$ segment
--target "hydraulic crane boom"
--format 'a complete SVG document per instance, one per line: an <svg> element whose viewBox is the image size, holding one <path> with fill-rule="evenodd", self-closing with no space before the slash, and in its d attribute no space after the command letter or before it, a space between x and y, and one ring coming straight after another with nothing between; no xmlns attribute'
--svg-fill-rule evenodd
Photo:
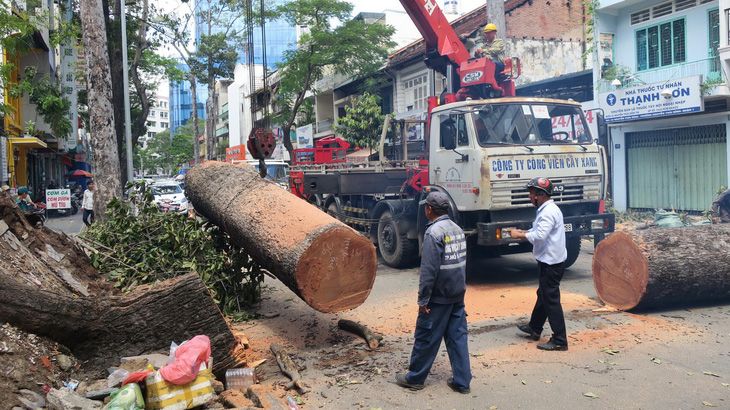
<svg viewBox="0 0 730 410"><path fill-rule="evenodd" d="M429 64L429 62L434 63L434 56L426 60L428 66L444 73L446 64L456 64L457 67L468 60L470 56L468 51L434 0L401 0L402 5L424 38L427 51L436 50L441 58L440 60L446 59L446 61L440 61L436 64Z"/></svg>
<svg viewBox="0 0 730 410"><path fill-rule="evenodd" d="M447 80L457 88L462 87L455 96L446 96L445 101L454 101L468 97L487 98L502 96L515 96L514 80L519 76L520 68L519 60L515 58L505 60L505 71L499 73L495 72L495 63L486 58L471 58L469 52L452 27L434 0L399 0L423 37L426 45L425 56L425 62L428 67L443 74L449 76L449 67L453 67L458 75L458 80L451 77Z"/></svg>

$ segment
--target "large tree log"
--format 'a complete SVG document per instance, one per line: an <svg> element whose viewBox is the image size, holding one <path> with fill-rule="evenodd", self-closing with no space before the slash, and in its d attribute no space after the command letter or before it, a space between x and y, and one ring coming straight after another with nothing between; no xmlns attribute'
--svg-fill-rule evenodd
<svg viewBox="0 0 730 410"><path fill-rule="evenodd" d="M671 228L660 228L613 233L596 247L593 262L593 276L596 292L603 302L619 309L646 308L670 303L701 302L730 298L730 224Z"/></svg>
<svg viewBox="0 0 730 410"><path fill-rule="evenodd" d="M220 162L208 161L200 166L196 166L186 175L186 187L189 198L197 210L229 234L234 243L246 250L249 255L286 285L309 305L319 311L329 313L355 308L365 301L372 287L377 267L376 251L370 240L320 210L260 176L253 166L244 163L236 166Z"/></svg>
<svg viewBox="0 0 730 410"><path fill-rule="evenodd" d="M179 343L201 333L210 337L213 360L213 372L220 377L227 368L236 364L231 354L237 342L221 313L202 281L196 273L192 273L152 285L142 286L127 295L107 297L80 297L64 295L27 286L6 275L0 275L0 322L7 322L26 331L46 336L68 347L79 360L89 360L87 369L94 371L118 365L121 357L132 356L168 348L173 341Z"/></svg>

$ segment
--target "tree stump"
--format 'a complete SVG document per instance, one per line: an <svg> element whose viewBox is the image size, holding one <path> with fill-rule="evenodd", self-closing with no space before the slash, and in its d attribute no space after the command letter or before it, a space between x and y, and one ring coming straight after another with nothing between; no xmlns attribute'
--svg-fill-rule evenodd
<svg viewBox="0 0 730 410"><path fill-rule="evenodd" d="M376 249L369 239L279 186L261 177L253 166L245 163L234 165L212 161L207 161L188 172L186 179L187 194L196 210L221 228L258 263L280 280L311 307L321 312L330 313L355 308L364 302L372 289L377 267Z"/></svg>
<svg viewBox="0 0 730 410"><path fill-rule="evenodd" d="M191 273L170 280L150 285L141 286L125 296L80 297L56 293L25 285L7 275L0 275L0 322L7 322L28 332L46 336L68 347L78 359L90 362L85 366L87 370L103 372L106 368L118 365L121 357L138 355L169 348L171 341L179 343L201 333L210 337L213 360L213 372L220 377L228 368L237 364L232 354L237 342L220 311L197 273Z"/></svg>
<svg viewBox="0 0 730 410"><path fill-rule="evenodd" d="M701 302L730 298L730 224L721 224L672 228L658 228L614 233L597 245L592 263L594 284L597 294L604 303L622 310L651 307L672 303Z"/></svg>

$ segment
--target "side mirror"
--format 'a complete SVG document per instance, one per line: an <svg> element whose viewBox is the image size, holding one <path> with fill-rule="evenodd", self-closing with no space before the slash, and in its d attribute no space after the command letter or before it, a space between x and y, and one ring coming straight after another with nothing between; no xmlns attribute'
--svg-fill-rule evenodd
<svg viewBox="0 0 730 410"><path fill-rule="evenodd" d="M596 121L598 133L598 142L600 146L608 147L608 128L604 116L602 112L596 112Z"/></svg>
<svg viewBox="0 0 730 410"><path fill-rule="evenodd" d="M488 104L485 104L477 109L478 116L481 118L485 118L489 116L492 112L492 106Z"/></svg>

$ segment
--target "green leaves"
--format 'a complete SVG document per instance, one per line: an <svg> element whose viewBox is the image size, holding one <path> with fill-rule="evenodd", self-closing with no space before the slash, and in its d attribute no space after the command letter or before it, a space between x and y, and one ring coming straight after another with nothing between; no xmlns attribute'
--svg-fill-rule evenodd
<svg viewBox="0 0 730 410"><path fill-rule="evenodd" d="M365 92L362 96L356 97L352 100L351 106L345 106L346 116L338 118L338 124L334 127L336 132L342 135L346 141L356 147L366 148L375 148L381 134L385 116L382 113L381 107L378 104L378 97Z"/></svg>
<svg viewBox="0 0 730 410"><path fill-rule="evenodd" d="M194 218L172 212L160 212L152 202L153 197L143 182L127 184L126 189L131 189L130 202L136 204L136 209L132 209L129 204L116 198L108 203L107 221L99 221L81 235L82 240L87 241L100 252L90 256L92 264L96 268L118 287L126 291L134 285L166 280L191 271L197 271L225 316L240 312L259 301L263 276L260 266L253 262L245 251L231 244L227 235L206 220ZM241 313L238 318L243 321L251 316Z"/></svg>

